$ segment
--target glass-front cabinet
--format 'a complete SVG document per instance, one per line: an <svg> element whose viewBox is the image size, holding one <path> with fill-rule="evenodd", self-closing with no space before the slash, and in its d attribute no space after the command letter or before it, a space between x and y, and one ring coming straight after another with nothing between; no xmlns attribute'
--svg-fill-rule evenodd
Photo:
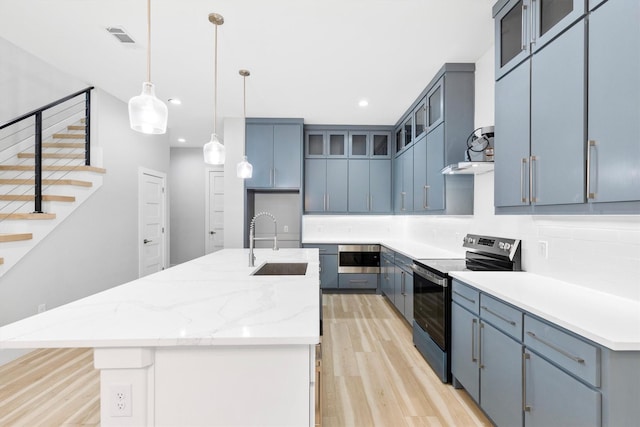
<svg viewBox="0 0 640 427"><path fill-rule="evenodd" d="M423 100L416 108L413 114L414 124L414 140L416 141L426 132L427 126L427 111L426 104Z"/></svg>
<svg viewBox="0 0 640 427"><path fill-rule="evenodd" d="M428 93L426 97L427 111L427 132L429 132L437 127L444 120L443 109L443 79L441 78Z"/></svg>
<svg viewBox="0 0 640 427"><path fill-rule="evenodd" d="M339 131L305 131L305 158L323 158L328 156L333 157L347 157L347 132Z"/></svg>
<svg viewBox="0 0 640 427"><path fill-rule="evenodd" d="M493 10L496 23L495 30L496 58L496 80L501 77L527 58L531 54L539 50L563 31L581 18L585 13L585 0L501 0L496 3Z"/></svg>

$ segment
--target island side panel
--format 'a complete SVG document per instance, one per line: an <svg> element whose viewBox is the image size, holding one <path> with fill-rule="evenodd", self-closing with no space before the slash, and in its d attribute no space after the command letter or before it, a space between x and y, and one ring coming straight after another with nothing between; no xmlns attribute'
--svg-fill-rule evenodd
<svg viewBox="0 0 640 427"><path fill-rule="evenodd" d="M218 426L241 425L250 426L283 425L309 425L313 417L312 394L315 378L311 374L315 361L314 346L272 346L167 347L157 348L155 355L155 422L157 426L172 425L199 425Z"/></svg>

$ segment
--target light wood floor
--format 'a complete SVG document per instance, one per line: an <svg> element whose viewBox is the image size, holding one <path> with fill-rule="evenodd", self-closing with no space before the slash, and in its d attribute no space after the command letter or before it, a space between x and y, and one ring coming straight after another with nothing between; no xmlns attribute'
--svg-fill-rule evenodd
<svg viewBox="0 0 640 427"><path fill-rule="evenodd" d="M491 424L464 392L442 383L413 345L411 331L408 325L381 295L325 294L324 298L323 375L324 386L323 399L323 427L341 426L490 426Z"/></svg>
<svg viewBox="0 0 640 427"><path fill-rule="evenodd" d="M490 426L489 422L464 392L442 384L412 344L411 332L408 326L384 298L378 295L329 294L324 296L323 377L322 413L324 427L413 426ZM36 351L0 368L0 426L99 426L99 374L93 367L93 356L90 349L48 349Z"/></svg>

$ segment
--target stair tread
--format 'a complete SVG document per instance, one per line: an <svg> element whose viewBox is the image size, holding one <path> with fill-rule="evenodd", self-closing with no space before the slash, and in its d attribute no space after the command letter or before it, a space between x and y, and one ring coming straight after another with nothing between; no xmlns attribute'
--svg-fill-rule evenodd
<svg viewBox="0 0 640 427"><path fill-rule="evenodd" d="M34 220L55 219L57 214L51 213L0 213L0 219L15 220Z"/></svg>
<svg viewBox="0 0 640 427"><path fill-rule="evenodd" d="M54 133L52 137L55 139L83 139L85 138L85 134L62 133L61 133Z"/></svg>
<svg viewBox="0 0 640 427"><path fill-rule="evenodd" d="M82 130L82 131L86 130L86 125L70 125L66 127L68 128L66 129L71 130Z"/></svg>
<svg viewBox="0 0 640 427"><path fill-rule="evenodd" d="M22 195L14 194L0 194L0 201L34 201L34 195L30 194L20 194ZM71 202L75 202L75 196L53 195L42 195L42 200L45 201Z"/></svg>
<svg viewBox="0 0 640 427"><path fill-rule="evenodd" d="M93 185L91 181L87 181L72 179L42 179L42 185L70 185L86 187L90 187ZM18 178L16 179L0 179L0 185L35 185L35 180L30 178L28 179L22 179Z"/></svg>
<svg viewBox="0 0 640 427"><path fill-rule="evenodd" d="M80 171L87 172L106 173L106 169L98 167L92 166L83 165L73 166L63 166L47 165L43 165L42 168L43 171ZM31 171L35 169L35 166L31 165L0 165L0 171L4 170L23 171Z"/></svg>
<svg viewBox="0 0 640 427"><path fill-rule="evenodd" d="M45 142L42 144L43 148L67 148L84 149L85 147L85 143L83 142Z"/></svg>
<svg viewBox="0 0 640 427"><path fill-rule="evenodd" d="M0 234L0 242L9 242L16 241L31 240L33 237L32 233L17 233L13 234Z"/></svg>
<svg viewBox="0 0 640 427"><path fill-rule="evenodd" d="M44 153L42 155L43 158L58 159L82 159L86 158L84 153ZM23 153L18 153L17 158L35 158L35 153L21 152Z"/></svg>

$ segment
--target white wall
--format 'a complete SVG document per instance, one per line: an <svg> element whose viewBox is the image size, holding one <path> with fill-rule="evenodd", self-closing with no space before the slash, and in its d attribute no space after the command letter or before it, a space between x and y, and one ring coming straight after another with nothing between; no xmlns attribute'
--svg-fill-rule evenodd
<svg viewBox="0 0 640 427"><path fill-rule="evenodd" d="M225 182L224 209L224 248L240 248L244 247L244 231L247 227L245 220L244 206L245 202L244 187L244 180L237 177L236 172L236 164L241 161L245 139L245 122L244 118L225 118L224 123L224 142L226 150L226 161L224 178ZM248 159L250 163L252 159Z"/></svg>
<svg viewBox="0 0 640 427"><path fill-rule="evenodd" d="M0 38L0 85L0 93L2 97L0 104L0 124L4 123L26 113L91 85L65 74L50 65L20 49L5 39Z"/></svg>
<svg viewBox="0 0 640 427"><path fill-rule="evenodd" d="M129 128L127 107L125 103L102 91L98 91L93 95L94 115L92 122L92 142L101 153L103 164L107 171L102 187L0 279L0 326L37 313L37 305L44 303L49 309L132 280L138 278L138 167L169 173L169 145L166 136L138 134ZM33 66L38 66L40 75L48 75L50 70L36 59ZM8 351L0 351L0 364L11 356ZM28 56L20 53L17 59L21 64L28 61ZM2 56L2 64L14 61L12 56ZM0 98L6 100L12 99L0 91ZM29 87L28 81L20 82L19 87ZM20 98L20 90L11 95ZM25 75L25 79L30 79L32 75Z"/></svg>
<svg viewBox="0 0 640 427"><path fill-rule="evenodd" d="M206 169L203 159L203 153L201 148L170 148L170 168L169 181L171 238L170 251L171 255L170 264L175 265L205 255L205 191Z"/></svg>
<svg viewBox="0 0 640 427"><path fill-rule="evenodd" d="M339 238L389 237L416 240L462 253L461 238L467 233L477 233L522 239L523 270L530 272L557 278L615 295L640 301L640 215L630 216L607 216L603 215L565 216L494 215L494 173L490 173L475 176L474 195L474 215L466 217L424 216L359 217L355 216L303 216L303 240L309 241L308 236L320 235L324 238ZM492 48L476 62L475 127L494 124L494 52ZM547 242L548 254L547 259L538 252L540 241Z"/></svg>

